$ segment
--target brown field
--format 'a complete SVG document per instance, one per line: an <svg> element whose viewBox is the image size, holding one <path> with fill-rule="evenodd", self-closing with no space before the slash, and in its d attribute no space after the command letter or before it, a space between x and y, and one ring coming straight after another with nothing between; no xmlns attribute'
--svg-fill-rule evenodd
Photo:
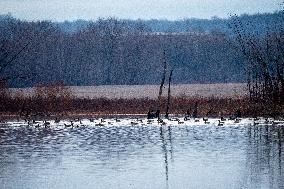
<svg viewBox="0 0 284 189"><path fill-rule="evenodd" d="M127 86L96 86L74 87L67 87L63 85L51 85L49 86L39 86L34 88L16 89L9 89L5 97L0 98L0 117L20 117L41 119L47 117L84 117L110 115L146 115L149 110L156 110L158 107L158 100L157 100L159 85ZM173 85L172 90L170 109L169 113L175 115L186 115L186 113L192 114L197 105L198 114L199 118L205 116L209 117L232 116L240 115L243 117L254 116L273 116L277 114L283 115L283 107L267 106L257 103L252 103L248 98L246 94L246 84L225 84ZM165 114L167 98L166 99L167 89L165 88L161 103L161 114Z"/></svg>
<svg viewBox="0 0 284 189"><path fill-rule="evenodd" d="M72 86L68 87L71 91L72 95L76 98L83 99L83 98L92 99L102 98L113 99L131 99L135 98L142 99L146 98L151 99L156 99L158 95L159 85L112 85L110 86ZM236 98L243 97L247 94L246 85L245 83L228 83L224 84L184 84L172 85L171 89L172 93L171 95L175 97L183 97L198 98L202 97L206 98L210 97L227 98ZM35 92L34 88L20 88L22 89L14 88L10 89L12 97L17 95L26 96L32 96ZM167 85L164 89L163 96L166 96L167 92Z"/></svg>
<svg viewBox="0 0 284 189"><path fill-rule="evenodd" d="M128 86L97 86L67 87L59 85L39 86L34 88L14 89L9 89L9 95L3 101L1 111L2 115L10 115L28 117L62 116L84 116L130 114L146 114L150 110L154 110L158 107L158 103L157 99L159 87L158 85ZM173 85L172 88L170 111L171 114L180 115L184 115L188 112L192 113L196 103L198 106L198 116L226 116L235 115L239 110L244 115L249 115L250 113L246 96L246 84L237 83L235 84L211 84ZM166 101L167 87L165 87L162 99L161 113L164 114L166 109Z"/></svg>

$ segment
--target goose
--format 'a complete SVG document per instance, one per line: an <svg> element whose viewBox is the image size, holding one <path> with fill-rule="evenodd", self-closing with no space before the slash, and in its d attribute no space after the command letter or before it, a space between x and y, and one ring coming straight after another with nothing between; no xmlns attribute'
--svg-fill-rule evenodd
<svg viewBox="0 0 284 189"><path fill-rule="evenodd" d="M254 121L253 123L254 127L255 125L259 125L259 122Z"/></svg>
<svg viewBox="0 0 284 189"><path fill-rule="evenodd" d="M94 125L96 126L103 126L105 125L101 123L97 123L97 124Z"/></svg>
<svg viewBox="0 0 284 189"><path fill-rule="evenodd" d="M179 119L177 118L172 118L173 121L179 121Z"/></svg>
<svg viewBox="0 0 284 189"><path fill-rule="evenodd" d="M122 121L117 118L115 118L116 123L117 122L121 122Z"/></svg>
<svg viewBox="0 0 284 189"><path fill-rule="evenodd" d="M188 116L184 117L184 121L186 121L190 120L190 117L186 117Z"/></svg>
<svg viewBox="0 0 284 189"><path fill-rule="evenodd" d="M259 121L261 119L257 117L256 118L255 116L254 121Z"/></svg>
<svg viewBox="0 0 284 189"><path fill-rule="evenodd" d="M220 120L218 120L218 126L223 126L224 124L224 122Z"/></svg>
<svg viewBox="0 0 284 189"><path fill-rule="evenodd" d="M138 125L140 123L135 122L131 122L131 125Z"/></svg>
<svg viewBox="0 0 284 189"><path fill-rule="evenodd" d="M221 121L226 121L226 118L222 117L221 116Z"/></svg>
<svg viewBox="0 0 284 189"><path fill-rule="evenodd" d="M143 123L143 120L142 119L138 119L137 117L137 122Z"/></svg>
<svg viewBox="0 0 284 189"><path fill-rule="evenodd" d="M162 123L164 121L161 119L156 120L159 122L157 123Z"/></svg>
<svg viewBox="0 0 284 189"><path fill-rule="evenodd" d="M167 123L163 121L161 124L162 125L166 125Z"/></svg>
<svg viewBox="0 0 284 189"><path fill-rule="evenodd" d="M45 128L50 128L50 122L44 121L44 124L43 124Z"/></svg>
<svg viewBox="0 0 284 189"><path fill-rule="evenodd" d="M178 124L184 124L184 122L179 120L178 119Z"/></svg>
<svg viewBox="0 0 284 189"><path fill-rule="evenodd" d="M27 123L28 125L26 126L31 126L32 125L32 121L28 120Z"/></svg>
<svg viewBox="0 0 284 189"><path fill-rule="evenodd" d="M234 122L235 123L240 123L241 119L240 118L236 118Z"/></svg>
<svg viewBox="0 0 284 189"><path fill-rule="evenodd" d="M54 122L57 123L61 122L59 121L61 120L56 117Z"/></svg>
<svg viewBox="0 0 284 189"><path fill-rule="evenodd" d="M70 124L65 124L64 122L64 125L66 128L71 127L73 128L73 124L74 126L73 121L70 121Z"/></svg>
<svg viewBox="0 0 284 189"><path fill-rule="evenodd" d="M162 119L158 119L158 123L162 125L166 125L166 121L165 123Z"/></svg>
<svg viewBox="0 0 284 189"><path fill-rule="evenodd" d="M264 123L267 124L271 123L270 122L268 118L265 118L265 119Z"/></svg>
<svg viewBox="0 0 284 189"><path fill-rule="evenodd" d="M149 120L148 118L147 123L148 124L150 124L154 122L153 120Z"/></svg>
<svg viewBox="0 0 284 189"><path fill-rule="evenodd" d="M209 124L210 122L209 123L208 118L203 118L203 120L205 124Z"/></svg>

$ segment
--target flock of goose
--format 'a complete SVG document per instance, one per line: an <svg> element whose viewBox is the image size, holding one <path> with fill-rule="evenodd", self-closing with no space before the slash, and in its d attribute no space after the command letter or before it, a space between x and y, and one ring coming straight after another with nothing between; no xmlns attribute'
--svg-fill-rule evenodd
<svg viewBox="0 0 284 189"><path fill-rule="evenodd" d="M158 119L136 118L96 118L84 119L62 120L57 119L51 120L45 120L41 121L33 120L29 120L9 121L4 123L12 126L24 126L36 128L50 128L54 127L73 128L85 127L100 126L135 126L133 125L139 126L154 125L158 126L165 125L177 126L178 125L207 125L218 126L241 125L277 125L284 126L284 120L277 120L270 118L223 118L225 117L217 118L202 118L180 117L175 117L167 119Z"/></svg>

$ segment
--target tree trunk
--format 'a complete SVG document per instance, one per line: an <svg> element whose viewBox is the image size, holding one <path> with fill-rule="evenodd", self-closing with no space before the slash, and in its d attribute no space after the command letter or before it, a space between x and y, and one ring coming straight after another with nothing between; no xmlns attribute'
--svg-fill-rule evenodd
<svg viewBox="0 0 284 189"><path fill-rule="evenodd" d="M171 85L171 81L172 75L173 70L171 70L169 78L168 94L167 104L166 113L165 117L168 119L169 118L169 114L170 100Z"/></svg>
<svg viewBox="0 0 284 189"><path fill-rule="evenodd" d="M160 118L160 113L162 102L161 104L161 99L162 91L164 86L166 74L167 66L165 56L165 50L163 53L163 61L164 67L163 74L160 86L158 98L158 105L157 112L159 112L157 116L158 118L159 120Z"/></svg>

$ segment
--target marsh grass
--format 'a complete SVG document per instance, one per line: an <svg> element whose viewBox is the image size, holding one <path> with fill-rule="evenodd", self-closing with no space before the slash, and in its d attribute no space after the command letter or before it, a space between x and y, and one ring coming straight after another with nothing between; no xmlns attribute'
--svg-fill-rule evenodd
<svg viewBox="0 0 284 189"><path fill-rule="evenodd" d="M157 99L149 98L79 98L74 95L70 89L61 82L58 82L47 85L40 84L35 87L33 95L24 95L21 93L11 95L5 86L1 87L1 95L0 100L1 104L0 109L0 117L13 117L32 118L59 117L70 117L104 115L133 115L142 114L146 115L149 110L156 110ZM239 97L216 97L212 96L208 97L188 96L172 96L169 111L170 114L183 116L188 115L192 115L196 104L197 106L197 117L221 117L236 116L249 117L266 116L272 117L283 116L284 112L283 111L284 107L278 106L265 106L262 104L251 102L248 97L240 95ZM166 112L167 98L163 96L161 98L161 113L163 117Z"/></svg>

